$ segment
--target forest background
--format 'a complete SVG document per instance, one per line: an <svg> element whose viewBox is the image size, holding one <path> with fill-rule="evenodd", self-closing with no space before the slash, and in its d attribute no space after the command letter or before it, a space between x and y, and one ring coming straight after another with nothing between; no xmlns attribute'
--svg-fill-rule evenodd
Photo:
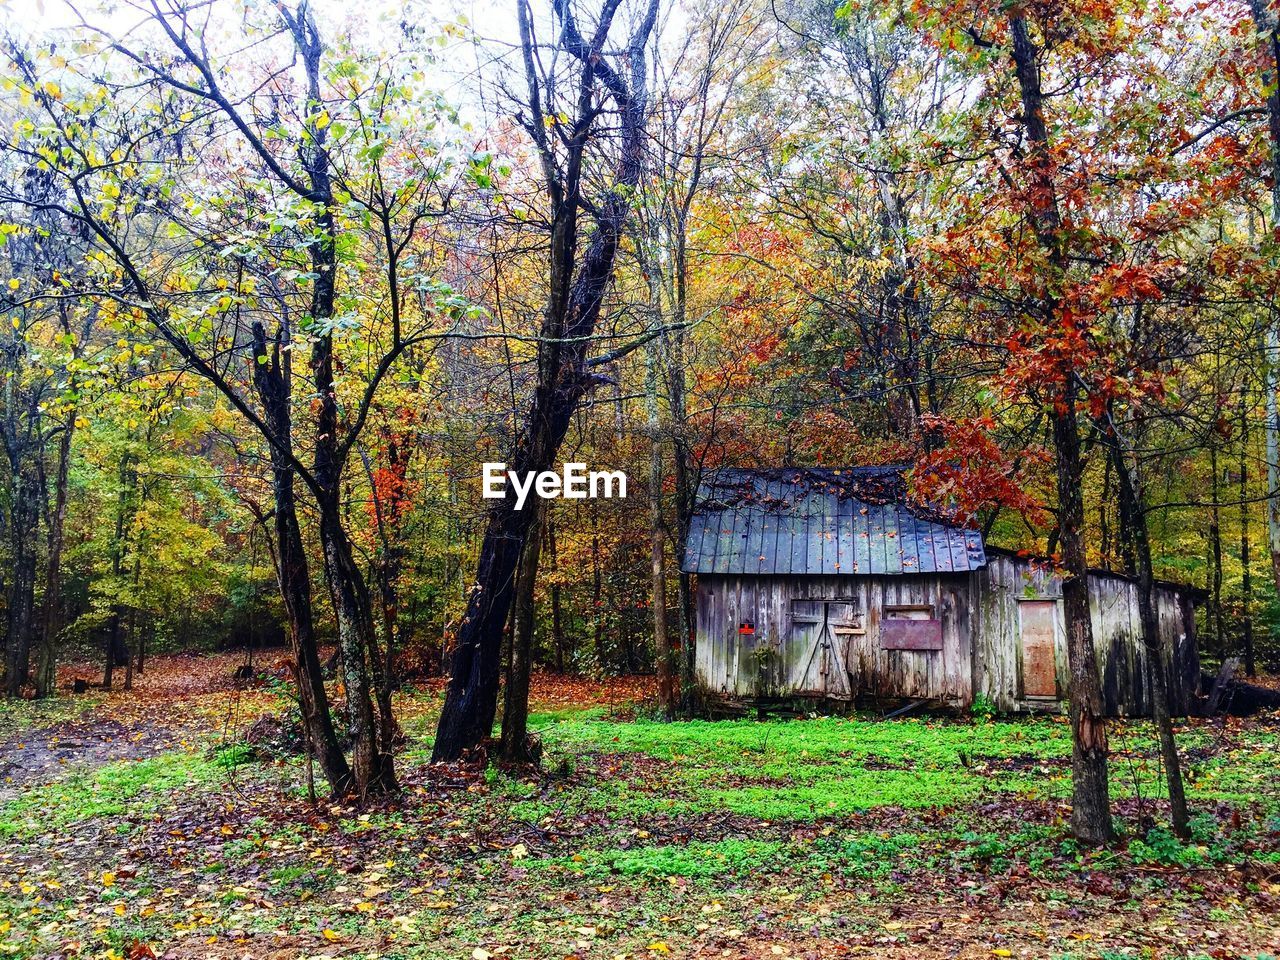
<svg viewBox="0 0 1280 960"><path fill-rule="evenodd" d="M577 673L682 672L691 585L678 572L692 496L705 470L733 466L905 464L914 493L981 527L991 543L1063 560L1065 489L1080 491L1080 537L1090 565L1136 573L1141 561L1121 482L1135 487L1155 575L1205 588L1199 629L1207 663L1239 655L1250 672L1278 658L1280 526L1277 426L1276 39L1273 13L1241 3L1032 3L1011 13L980 3L794 4L617 4L576 12L597 55L575 54L564 13L517 3L518 26L253 3L121 4L116 13L9 9L3 96L1 437L4 453L6 680L10 693L52 691L58 659L98 657L108 684L155 652L285 644L341 649L349 723L388 724L390 689L403 678L438 674L449 662L489 558L480 464L507 460L530 436L541 392L565 369L577 376L554 457L628 472L629 500L554 501L527 516L526 584L510 583L536 666ZM593 325L578 337L548 325L612 208L622 210ZM371 745L356 780L378 781L380 758ZM1067 425L1079 454L1062 475ZM564 259L568 216L582 243Z"/></svg>

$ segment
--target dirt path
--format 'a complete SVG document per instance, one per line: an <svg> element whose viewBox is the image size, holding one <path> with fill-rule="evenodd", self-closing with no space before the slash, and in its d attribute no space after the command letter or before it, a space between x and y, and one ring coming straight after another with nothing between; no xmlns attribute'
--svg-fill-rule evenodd
<svg viewBox="0 0 1280 960"><path fill-rule="evenodd" d="M12 798L29 785L46 783L76 771L93 769L109 762L147 758L175 746L174 731L150 724L129 727L117 720L91 714L85 719L65 722L13 736L0 744L0 802Z"/></svg>
<svg viewBox="0 0 1280 960"><path fill-rule="evenodd" d="M50 722L14 729L13 723L0 727L0 803L12 798L27 788L118 761L147 759L169 750L236 739L262 715L276 713L286 706L286 700L267 685L265 678L283 679L288 671L280 651L266 651L254 658L259 677L245 684L234 676L245 661L244 653L234 652L196 656L161 656L151 659L144 674L134 676L133 689L105 692L93 685L84 695L65 694L61 701L51 701ZM651 691L650 678L614 678L601 682L537 673L533 679L533 709L549 710L586 705L608 708L643 700ZM59 689L69 692L75 679L96 682L101 670L97 663L65 663L59 670ZM403 724L419 714L425 723L433 722L437 703L433 698L408 698L398 716ZM424 688L442 688L443 680L433 679L418 684Z"/></svg>
<svg viewBox="0 0 1280 960"><path fill-rule="evenodd" d="M213 741L247 725L263 713L279 709L280 697L257 686L236 685L235 670L244 660L239 653L201 657L177 656L154 658L144 674L135 677L133 689L105 691L93 686L83 695L64 694L63 700L49 702L52 722L22 728L11 722L0 730L0 803L28 788L119 761L147 759L169 750ZM59 669L59 688L69 691L74 680L98 676L97 664L69 663Z"/></svg>

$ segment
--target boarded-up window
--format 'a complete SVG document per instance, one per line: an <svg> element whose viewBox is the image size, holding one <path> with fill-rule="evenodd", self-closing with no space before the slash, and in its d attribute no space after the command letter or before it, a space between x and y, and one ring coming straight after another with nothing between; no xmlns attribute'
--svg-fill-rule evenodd
<svg viewBox="0 0 1280 960"><path fill-rule="evenodd" d="M1035 698L1058 698L1055 652L1055 622L1056 602L1052 600L1026 600L1019 603L1021 628L1022 676L1022 692L1024 697Z"/></svg>
<svg viewBox="0 0 1280 960"><path fill-rule="evenodd" d="M881 624L881 648L888 650L936 651L943 649L942 621L931 619L901 619L885 618Z"/></svg>
<svg viewBox="0 0 1280 960"><path fill-rule="evenodd" d="M935 618L932 605L918 604L914 605L887 605L884 609L880 632L880 647L886 650L936 651L943 649L942 622Z"/></svg>
<svg viewBox="0 0 1280 960"><path fill-rule="evenodd" d="M840 599L797 599L791 601L791 615L793 624L828 624L832 630L839 634L863 632L863 622L859 599L855 598L844 598Z"/></svg>
<svg viewBox="0 0 1280 960"><path fill-rule="evenodd" d="M933 620L933 606L929 604L917 604L915 605L887 605L884 609L884 616L887 619L924 621Z"/></svg>

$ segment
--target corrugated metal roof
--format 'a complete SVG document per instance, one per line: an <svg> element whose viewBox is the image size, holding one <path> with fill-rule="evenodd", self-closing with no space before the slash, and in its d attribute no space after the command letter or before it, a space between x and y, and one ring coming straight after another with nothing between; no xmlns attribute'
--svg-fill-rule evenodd
<svg viewBox="0 0 1280 960"><path fill-rule="evenodd" d="M900 468L849 468L844 470L787 468L774 470L721 470L703 483L691 524L683 571L706 574L819 575L893 575L967 572L985 566L986 558L981 532L947 523L921 507L907 504Z"/></svg>

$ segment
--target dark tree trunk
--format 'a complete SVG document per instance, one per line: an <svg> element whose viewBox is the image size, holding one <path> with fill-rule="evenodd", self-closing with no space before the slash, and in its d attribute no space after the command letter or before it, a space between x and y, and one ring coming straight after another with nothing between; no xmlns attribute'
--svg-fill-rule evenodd
<svg viewBox="0 0 1280 960"><path fill-rule="evenodd" d="M268 347L264 326L256 323L253 328L255 358L254 381L268 427L279 442L270 444L276 549L276 573L288 625L294 677L298 692L300 711L310 745L333 794L338 797L352 788L352 776L333 725L314 628L310 573L297 514L295 473L284 451L292 447L289 358L292 351L283 351L278 340Z"/></svg>
<svg viewBox="0 0 1280 960"><path fill-rule="evenodd" d="M1171 717L1169 693L1169 679L1172 673L1173 653L1162 640L1155 598L1155 585L1144 499L1136 468L1131 466L1112 422L1103 425L1100 431L1108 448L1110 460L1114 466L1119 488L1119 517L1125 531L1125 540L1132 545L1135 565L1125 571L1137 579L1139 615L1149 668L1152 715L1157 731L1170 802L1172 829L1182 840L1190 837L1188 810L1176 740Z"/></svg>
<svg viewBox="0 0 1280 960"><path fill-rule="evenodd" d="M1073 780L1072 831L1084 843L1095 845L1109 843L1114 835L1109 804L1108 761L1109 750L1089 610L1087 557L1085 552L1083 499L1080 485L1083 472L1074 399L1070 392L1058 401L1064 409L1053 416L1060 536L1064 572L1063 599L1067 632L1070 681L1069 713L1073 734Z"/></svg>
<svg viewBox="0 0 1280 960"><path fill-rule="evenodd" d="M41 697L53 696L56 691L58 651L58 640L62 627L61 594L61 560L64 543L69 483L69 470L77 412L74 406L67 413L59 442L57 471L54 478L53 502L48 521L46 562L40 628L40 642L36 680L36 696Z"/></svg>
<svg viewBox="0 0 1280 960"><path fill-rule="evenodd" d="M381 749L382 720L375 716L372 693L376 639L371 603L365 578L354 558L342 519L340 487L349 446L339 442L339 412L334 373L333 336L326 331L312 342L311 369L316 392L314 474L317 485L318 528L327 579L336 617L352 748L351 766L356 788L362 796L397 790L392 756ZM314 276L310 315L321 325L334 316L336 303L337 231L334 215L335 202L324 129L312 125L300 155L310 186L311 200L320 206L316 219L318 237L309 247ZM316 109L321 104L320 61L324 49L308 9L296 18L287 17L307 75L309 103Z"/></svg>
<svg viewBox="0 0 1280 960"><path fill-rule="evenodd" d="M8 598L6 676L6 691L11 696L18 696L29 677L30 652L36 625L35 590L38 561L36 546L40 512L40 491L39 482L25 456L12 457L11 503L9 507L10 545L10 589Z"/></svg>
<svg viewBox="0 0 1280 960"><path fill-rule="evenodd" d="M131 523L132 499L137 475L132 465L133 459L132 454L124 453L120 461L118 479L119 486L117 500L111 562L113 580L118 584L127 550L126 539L126 527ZM123 638L123 610L118 601L113 607L108 626L105 654L103 687L108 690L112 689L115 667L129 663L129 654Z"/></svg>
<svg viewBox="0 0 1280 960"><path fill-rule="evenodd" d="M152 633L154 620L149 614L138 633L136 646L135 673L140 676L144 675L147 646Z"/></svg>
<svg viewBox="0 0 1280 960"><path fill-rule="evenodd" d="M1089 610L1087 557L1084 537L1083 466L1076 407L1077 383L1073 369L1060 371L1061 382L1052 400L1058 508L1058 535L1064 568L1063 601L1066 624L1070 680L1069 710L1073 733L1073 787L1072 828L1076 838L1087 845L1109 843L1115 837L1109 805L1108 746ZM1028 159L1032 188L1046 199L1031 206L1028 215L1055 277L1065 276L1067 263L1040 81L1039 48L1032 42L1026 22L1013 7L1009 14L1013 61L1022 103L1021 122L1030 145ZM1059 322L1053 277L1048 279L1036 307L1044 324L1051 326Z"/></svg>
<svg viewBox="0 0 1280 960"><path fill-rule="evenodd" d="M1249 415L1247 397L1242 386L1240 409L1241 428L1239 465L1240 535L1240 552L1242 568L1241 601L1241 627L1242 649L1247 677L1254 677L1256 673L1252 612L1252 592L1250 521L1250 505L1248 495L1248 453Z"/></svg>
<svg viewBox="0 0 1280 960"><path fill-rule="evenodd" d="M380 722L373 707L370 657L375 647L373 619L369 595L341 522L339 503L335 499L321 502L319 528L327 578L337 619L339 650L342 662L345 694L352 751L351 765L356 787L363 796L398 790L392 757L381 750Z"/></svg>
<svg viewBox="0 0 1280 960"><path fill-rule="evenodd" d="M504 700L500 747L503 759L511 763L529 763L535 759L529 749L527 726L531 668L536 618L535 592L540 555L541 538L535 529L527 538L518 573L514 603L514 619Z"/></svg>
<svg viewBox="0 0 1280 960"><path fill-rule="evenodd" d="M618 62L622 71L615 69L605 48L618 0L606 0L590 43L579 32L571 3L557 3L558 43L580 66L577 132L566 145L568 164L559 166L542 112L548 89L537 69L533 22L525 0L518 4L522 49L532 104L526 128L538 147L552 209L552 231L549 258L550 290L539 344L537 381L511 466L522 474L551 469L574 413L592 383L586 355L613 272L618 246L644 163L646 49L657 15L657 0L652 1ZM502 631L512 600L513 578L535 511L516 509L514 494L508 486L508 495L491 509L478 563L476 582L460 629L449 688L439 724L433 757L437 760L452 760L490 735L495 715L499 681ZM618 110L619 155L612 186L594 206L594 233L578 260L578 218L583 202L581 178L585 146L592 136L598 90L611 97Z"/></svg>
<svg viewBox="0 0 1280 960"><path fill-rule="evenodd" d="M140 535L138 542L133 552L132 589L132 601L129 611L129 625L128 632L129 642L136 646L139 642L138 619L139 610L136 606L141 575L141 559L143 547L143 539ZM134 660L127 646L124 652L126 659L126 670L124 687L126 691L132 690L134 673Z"/></svg>

